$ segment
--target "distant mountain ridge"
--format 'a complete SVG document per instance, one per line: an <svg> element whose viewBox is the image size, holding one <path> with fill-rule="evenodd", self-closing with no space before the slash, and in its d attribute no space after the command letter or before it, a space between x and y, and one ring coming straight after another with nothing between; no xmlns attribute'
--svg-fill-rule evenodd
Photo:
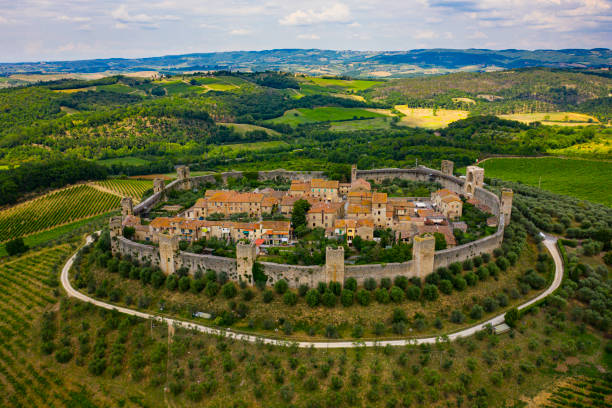
<svg viewBox="0 0 612 408"><path fill-rule="evenodd" d="M528 50L509 49L505 50L471 49L418 49L406 51L342 51L311 49L276 49L260 51L240 51L201 53L129 59L118 58L66 61L55 61L12 63L0 63L0 75L22 74L75 73L127 72L151 70L174 73L209 70L233 70L252 71L279 70L317 75L348 75L358 77L399 77L465 71L488 71L538 66L564 68L572 67L583 68L612 66L612 50L603 48L594 49Z"/></svg>

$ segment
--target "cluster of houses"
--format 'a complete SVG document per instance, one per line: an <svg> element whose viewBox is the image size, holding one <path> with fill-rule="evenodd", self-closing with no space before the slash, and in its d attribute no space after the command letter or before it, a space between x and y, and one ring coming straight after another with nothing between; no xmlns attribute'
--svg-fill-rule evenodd
<svg viewBox="0 0 612 408"><path fill-rule="evenodd" d="M373 240L375 229L392 229L398 240L409 241L416 235L427 233L442 233L449 247L455 246L454 229L466 229L465 223L455 221L461 217L463 202L457 194L447 189L441 189L424 198L390 197L385 193L372 191L371 184L363 179L356 179L349 183L340 183L334 180L313 179L309 181L293 180L289 191L280 191L269 188L248 192L241 192L226 190L207 190L203 198L198 199L194 206L175 217L157 217L145 226L137 216L125 214L123 225L134 228L135 240L155 242L158 233L177 236L186 241L213 238L238 240L246 239L257 244L276 245L289 243L294 239L290 221L269 221L265 219L275 215L291 216L295 202L301 199L308 201L311 206L306 215L307 228L324 228L327 237L345 237L350 245L357 235L366 240ZM227 220L236 215L259 220L252 222L241 222Z"/></svg>

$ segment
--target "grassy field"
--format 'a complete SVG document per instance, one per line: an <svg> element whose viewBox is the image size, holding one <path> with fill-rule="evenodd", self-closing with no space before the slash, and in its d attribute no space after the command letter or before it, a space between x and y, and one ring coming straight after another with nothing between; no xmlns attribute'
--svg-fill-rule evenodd
<svg viewBox="0 0 612 408"><path fill-rule="evenodd" d="M398 105L394 108L404 115L398 124L412 127L416 127L432 129L442 128L447 126L450 123L458 120L467 118L469 111L457 110L437 109L434 115L434 109L426 108L410 108L405 105Z"/></svg>
<svg viewBox="0 0 612 408"><path fill-rule="evenodd" d="M239 86L233 85L234 84L215 83L211 83L213 84L209 84L203 85L206 91L220 91L225 92L234 90L239 89Z"/></svg>
<svg viewBox="0 0 612 408"><path fill-rule="evenodd" d="M308 80L316 85L324 87L330 87L341 88L352 91L359 91L367 89L373 86L385 83L382 81L356 80L351 80L333 79L313 77L312 78L308 78Z"/></svg>
<svg viewBox="0 0 612 408"><path fill-rule="evenodd" d="M250 131L261 130L272 136L276 136L280 135L280 133L272 129L260 126L250 124L228 123L223 123L219 122L218 124L223 126L230 127L240 134L245 134Z"/></svg>
<svg viewBox="0 0 612 408"><path fill-rule="evenodd" d="M589 142L577 144L566 148L549 150L548 153L557 155L583 158L600 159L605 159L609 160L612 159L612 133L597 137Z"/></svg>
<svg viewBox="0 0 612 408"><path fill-rule="evenodd" d="M390 129L391 118L380 117L379 118L375 118L363 120L341 121L339 122L330 122L331 130L336 131L346 131L365 130Z"/></svg>
<svg viewBox="0 0 612 408"><path fill-rule="evenodd" d="M599 121L594 117L586 114L570 112L542 112L538 113L514 114L498 115L500 118L518 121L525 123L529 123L538 121L545 124L558 125L566 125L587 124L598 123Z"/></svg>
<svg viewBox="0 0 612 408"><path fill-rule="evenodd" d="M26 235L85 218L100 214L119 207L120 200L118 196L100 191L88 185L80 185L56 191L33 200L9 208L0 212L0 235L2 242L18 237Z"/></svg>
<svg viewBox="0 0 612 408"><path fill-rule="evenodd" d="M95 182L94 184L121 196L128 196L139 202L142 197L143 193L153 187L153 183L148 180L136 180L130 179L126 180L114 179Z"/></svg>
<svg viewBox="0 0 612 408"><path fill-rule="evenodd" d="M491 158L480 164L485 170L485 176L512 181L517 181L534 186L538 186L541 179L541 188L556 193L604 204L612 207L612 194L610 190L610 176L612 172L612 162L554 158Z"/></svg>
<svg viewBox="0 0 612 408"><path fill-rule="evenodd" d="M283 116L270 120L271 123L279 124L280 123L295 126L299 124L322 122L339 121L357 119L382 117L386 115L364 109L356 108L322 107L310 109L306 108L294 109L286 111Z"/></svg>
<svg viewBox="0 0 612 408"><path fill-rule="evenodd" d="M269 142L264 142L242 143L238 144L218 145L212 145L207 155L208 157L219 156L231 156L240 151L254 151L277 147L284 146L288 146L288 143L281 141L267 141Z"/></svg>
<svg viewBox="0 0 612 408"><path fill-rule="evenodd" d="M110 166L114 164L119 165L136 166L145 165L149 163L148 161L137 157L117 157L119 158L114 158L99 160L97 162L104 165Z"/></svg>

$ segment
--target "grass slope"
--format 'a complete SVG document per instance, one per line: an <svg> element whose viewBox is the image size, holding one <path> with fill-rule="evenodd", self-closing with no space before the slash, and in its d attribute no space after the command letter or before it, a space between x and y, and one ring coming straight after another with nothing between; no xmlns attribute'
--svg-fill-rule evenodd
<svg viewBox="0 0 612 408"><path fill-rule="evenodd" d="M394 108L403 114L403 115L399 124L407 126L433 129L446 127L450 123L458 120L467 118L468 114L468 111L459 110L437 109L434 114L434 110L429 108L410 108L405 105L398 105Z"/></svg>
<svg viewBox="0 0 612 408"><path fill-rule="evenodd" d="M541 188L556 193L571 196L612 206L612 194L610 190L610 176L612 172L612 163L608 162L557 158L495 158L484 161L481 165L485 170L485 176L511 181L515 181L534 186L538 186L541 176Z"/></svg>
<svg viewBox="0 0 612 408"><path fill-rule="evenodd" d="M270 122L277 124L281 123L296 126L299 124L322 122L337 121L382 117L386 116L380 113L358 108L323 107L320 107L311 109L307 108L294 109L286 111L283 116L270 120Z"/></svg>

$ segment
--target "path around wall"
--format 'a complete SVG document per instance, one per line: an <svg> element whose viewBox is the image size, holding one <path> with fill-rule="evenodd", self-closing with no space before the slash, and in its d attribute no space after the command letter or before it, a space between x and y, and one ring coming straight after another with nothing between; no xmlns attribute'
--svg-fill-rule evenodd
<svg viewBox="0 0 612 408"><path fill-rule="evenodd" d="M73 288L69 279L69 272L77 255L78 251L68 259L61 272L61 284L69 296L92 304L96 306L145 319L151 319L171 325L214 335L218 335L252 343L260 342L266 344L285 346L294 344L302 348L352 348L356 347L395 346L415 345L429 343L435 343L443 336L373 341L301 341L297 342L235 332L230 329L219 329L181 320L159 316L131 309L110 304L90 297ZM537 302L551 294L561 285L563 277L563 263L556 245L557 238L546 234L544 244L551 254L555 265L555 274L552 284L541 294L517 307L519 311ZM496 326L504 323L505 312L485 321L465 329L447 335L449 340L455 340L462 337L468 337L483 329L488 325ZM86 244L93 242L93 236L87 236Z"/></svg>

